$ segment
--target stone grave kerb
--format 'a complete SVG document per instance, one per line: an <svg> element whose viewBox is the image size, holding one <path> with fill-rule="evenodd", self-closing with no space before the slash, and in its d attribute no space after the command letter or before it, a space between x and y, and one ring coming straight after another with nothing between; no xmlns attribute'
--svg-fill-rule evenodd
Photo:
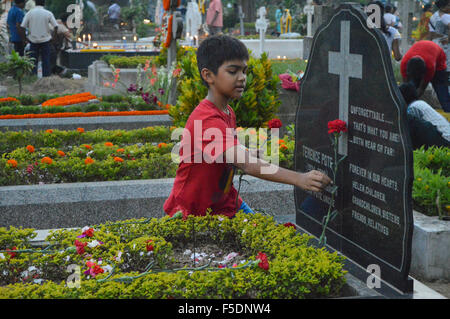
<svg viewBox="0 0 450 319"><path fill-rule="evenodd" d="M411 260L411 249L413 225L412 204L413 161L411 144L406 119L406 104L401 95L396 83L386 42L379 30L368 27L367 16L357 3L345 3L338 8L327 22L321 25L314 36L305 74L301 81L296 119L296 139L294 161L296 171L321 170L332 176L333 153L327 130L327 122L339 118L347 122L350 131L340 141L339 153L348 157L341 163L335 182L339 188L334 203L334 209L338 209L339 213L335 220L328 225L326 233L328 246L337 250L364 269L376 264L380 267L382 284L392 286L403 293L412 293L412 280L408 277ZM294 193L296 208L296 224L317 237L321 235L323 216L327 213L331 195L330 188L318 196L295 187ZM391 185L379 181L389 181ZM358 46L355 41L360 41Z"/></svg>

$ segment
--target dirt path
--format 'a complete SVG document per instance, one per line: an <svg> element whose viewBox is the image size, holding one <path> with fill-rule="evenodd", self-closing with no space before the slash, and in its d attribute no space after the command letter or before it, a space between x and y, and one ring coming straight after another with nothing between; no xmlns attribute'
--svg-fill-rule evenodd
<svg viewBox="0 0 450 319"><path fill-rule="evenodd" d="M59 77L60 76L52 76L48 77L42 78L34 82L27 83L23 85L22 94L25 95L52 94L72 94L85 92L85 84L88 79L84 77L78 80ZM7 95L18 95L19 91L18 84L13 79L9 78L3 80L0 84L7 87Z"/></svg>

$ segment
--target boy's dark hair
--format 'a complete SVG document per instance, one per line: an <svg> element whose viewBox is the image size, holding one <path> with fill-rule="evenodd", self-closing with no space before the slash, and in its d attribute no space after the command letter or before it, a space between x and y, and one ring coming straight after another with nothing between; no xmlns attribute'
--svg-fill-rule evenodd
<svg viewBox="0 0 450 319"><path fill-rule="evenodd" d="M35 5L44 6L45 4L45 0L35 0Z"/></svg>
<svg viewBox="0 0 450 319"><path fill-rule="evenodd" d="M14 0L15 4L21 4L25 2L25 0L15 0L15 2Z"/></svg>
<svg viewBox="0 0 450 319"><path fill-rule="evenodd" d="M243 42L233 37L225 35L218 35L206 38L200 45L197 51L197 64L200 75L201 75L201 70L205 68L211 71L216 75L220 66L227 61L236 60L249 60L249 56L248 51ZM207 83L202 79L207 87L209 87Z"/></svg>
<svg viewBox="0 0 450 319"><path fill-rule="evenodd" d="M388 13L393 13L394 8L393 7L392 5L388 4L386 4L385 7L385 12Z"/></svg>
<svg viewBox="0 0 450 319"><path fill-rule="evenodd" d="M420 57L417 56L410 59L407 64L407 68L406 72L407 76L407 80L413 82L417 89L419 86L421 81L425 75L426 73L426 65L424 60Z"/></svg>
<svg viewBox="0 0 450 319"><path fill-rule="evenodd" d="M408 105L417 100L418 100L417 91L415 86L414 83L410 82L408 82L400 85L399 89L401 93L407 104Z"/></svg>

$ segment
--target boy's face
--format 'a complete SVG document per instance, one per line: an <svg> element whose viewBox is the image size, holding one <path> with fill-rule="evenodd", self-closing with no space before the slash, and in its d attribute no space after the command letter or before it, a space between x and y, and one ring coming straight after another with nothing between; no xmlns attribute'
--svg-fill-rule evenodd
<svg viewBox="0 0 450 319"><path fill-rule="evenodd" d="M224 97L228 99L239 99L242 95L244 91L246 83L246 75L248 67L247 65L247 61L243 60L233 60L224 62L219 68L216 75L209 71L205 79L208 83L211 89L215 91L215 93Z"/></svg>

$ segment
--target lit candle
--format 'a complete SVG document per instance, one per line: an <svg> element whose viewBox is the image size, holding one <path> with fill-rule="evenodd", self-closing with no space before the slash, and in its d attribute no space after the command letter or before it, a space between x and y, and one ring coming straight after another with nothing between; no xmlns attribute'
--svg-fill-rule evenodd
<svg viewBox="0 0 450 319"><path fill-rule="evenodd" d="M83 42L85 42L86 34L84 34L82 36L83 38ZM81 41L80 40L80 42L81 42Z"/></svg>
<svg viewBox="0 0 450 319"><path fill-rule="evenodd" d="M79 38L77 39L80 44L82 42L81 38ZM77 45L75 49L77 49L78 45Z"/></svg>
<svg viewBox="0 0 450 319"><path fill-rule="evenodd" d="M123 39L123 48L126 48L126 38L124 35L122 39Z"/></svg>
<svg viewBox="0 0 450 319"><path fill-rule="evenodd" d="M134 48L136 51L137 38L136 34L135 36L134 34Z"/></svg>
<svg viewBox="0 0 450 319"><path fill-rule="evenodd" d="M91 44L91 36L92 35L88 34L88 48L90 48Z"/></svg>

